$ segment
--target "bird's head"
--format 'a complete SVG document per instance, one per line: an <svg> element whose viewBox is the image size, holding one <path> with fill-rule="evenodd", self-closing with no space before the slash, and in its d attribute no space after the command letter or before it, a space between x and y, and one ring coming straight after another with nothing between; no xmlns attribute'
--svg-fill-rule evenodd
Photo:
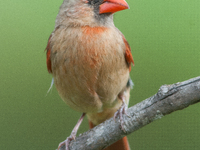
<svg viewBox="0 0 200 150"><path fill-rule="evenodd" d="M92 27L95 26L110 26L114 25L113 22L113 14L118 11L119 11L130 8L125 0L64 0L64 1L60 7L60 10L58 15L56 19L56 26L60 25L71 26L87 26L87 25Z"/></svg>

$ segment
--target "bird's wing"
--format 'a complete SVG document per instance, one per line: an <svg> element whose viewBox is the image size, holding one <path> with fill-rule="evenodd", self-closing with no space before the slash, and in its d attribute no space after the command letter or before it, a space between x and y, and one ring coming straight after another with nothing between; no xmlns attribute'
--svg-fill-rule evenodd
<svg viewBox="0 0 200 150"><path fill-rule="evenodd" d="M131 71L131 62L134 66L134 62L133 57L131 53L131 49L128 42L127 41L123 35L122 36L123 40L125 44L126 49L125 50L125 57L127 64L129 68L129 71Z"/></svg>
<svg viewBox="0 0 200 150"><path fill-rule="evenodd" d="M50 54L51 52L51 45L50 47L51 43L50 45L51 40L52 34L51 34L48 40L48 41L45 51L46 49L46 59L47 69L49 73L52 73L51 64Z"/></svg>

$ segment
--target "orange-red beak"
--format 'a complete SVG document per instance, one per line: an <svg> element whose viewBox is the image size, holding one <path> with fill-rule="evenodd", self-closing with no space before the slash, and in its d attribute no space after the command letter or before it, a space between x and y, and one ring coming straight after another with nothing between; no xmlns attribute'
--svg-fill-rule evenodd
<svg viewBox="0 0 200 150"><path fill-rule="evenodd" d="M100 6L99 10L99 14L108 13L114 13L118 11L125 10L123 9L128 9L129 7L126 1L124 0L104 0L102 4Z"/></svg>

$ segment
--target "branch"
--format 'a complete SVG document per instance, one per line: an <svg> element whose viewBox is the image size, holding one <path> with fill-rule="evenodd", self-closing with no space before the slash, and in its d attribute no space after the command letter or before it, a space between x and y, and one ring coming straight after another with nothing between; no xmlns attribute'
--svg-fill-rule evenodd
<svg viewBox="0 0 200 150"><path fill-rule="evenodd" d="M106 121L92 129L82 134L70 143L70 150L100 150L110 145L125 136L160 118L175 111L180 110L186 108L190 105L200 102L200 75L199 77L193 78L186 81L180 82L170 85L165 85L161 86L158 92L153 96L133 106L128 109L128 113L131 117L124 115L125 125L126 134L120 128L120 123L118 119L116 122L112 118ZM59 149L64 150L64 146Z"/></svg>

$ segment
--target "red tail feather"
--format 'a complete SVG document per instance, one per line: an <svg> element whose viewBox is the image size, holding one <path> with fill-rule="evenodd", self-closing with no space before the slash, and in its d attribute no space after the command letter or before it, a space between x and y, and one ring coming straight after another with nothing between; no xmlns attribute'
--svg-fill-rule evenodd
<svg viewBox="0 0 200 150"><path fill-rule="evenodd" d="M103 150L130 150L130 149L127 137L123 137L123 138L114 143ZM94 127L93 123L90 121L89 122L90 129Z"/></svg>

